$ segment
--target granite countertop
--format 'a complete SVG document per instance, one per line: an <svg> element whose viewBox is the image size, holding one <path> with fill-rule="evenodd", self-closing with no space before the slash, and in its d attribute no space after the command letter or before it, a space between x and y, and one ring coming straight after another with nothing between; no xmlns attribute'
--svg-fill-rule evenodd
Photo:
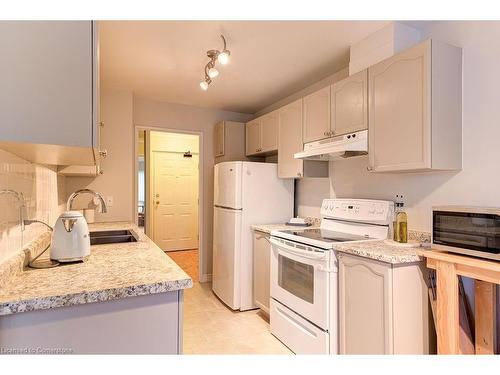
<svg viewBox="0 0 500 375"><path fill-rule="evenodd" d="M386 263L397 264L412 263L424 260L419 255L422 249L417 242L415 245L417 247L403 247L386 243L385 240L379 240L377 241L368 241L348 244L350 243L340 244L335 246L336 250L342 253L350 254L381 261Z"/></svg>
<svg viewBox="0 0 500 375"><path fill-rule="evenodd" d="M117 244L97 245L91 246L91 254L85 262L69 264L49 269L36 269L26 268L22 271L13 274L0 290L0 315L7 315L22 312L76 305L153 294L175 291L192 287L192 279L169 257L133 224L124 222L98 223L89 225L90 230L130 229L136 233L139 242ZM22 258L18 268L22 267Z"/></svg>
<svg viewBox="0 0 500 375"><path fill-rule="evenodd" d="M308 229L316 229L320 226L313 224L310 226L304 227L306 226L295 226L287 225L283 223L280 224L263 224L251 225L251 229L255 231L257 231L269 234L274 230L294 230L298 231Z"/></svg>

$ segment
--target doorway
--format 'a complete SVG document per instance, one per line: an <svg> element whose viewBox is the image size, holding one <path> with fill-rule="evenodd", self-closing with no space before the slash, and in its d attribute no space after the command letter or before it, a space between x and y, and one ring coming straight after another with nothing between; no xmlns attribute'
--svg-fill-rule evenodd
<svg viewBox="0 0 500 375"><path fill-rule="evenodd" d="M180 133L168 131L146 130L137 130L137 220L139 227L142 223L145 233L182 268L197 282L199 279L200 225L199 221L200 185L200 136L196 134Z"/></svg>

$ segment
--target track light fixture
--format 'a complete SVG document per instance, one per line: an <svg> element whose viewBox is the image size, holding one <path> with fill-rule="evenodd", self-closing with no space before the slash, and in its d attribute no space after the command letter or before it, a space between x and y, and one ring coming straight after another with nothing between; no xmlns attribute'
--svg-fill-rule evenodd
<svg viewBox="0 0 500 375"><path fill-rule="evenodd" d="M229 61L230 51L226 47L226 43L225 36L221 35L223 42L223 48L221 51L217 50L211 50L207 51L207 55L211 60L206 64L205 69L205 79L200 82L200 88L205 91L207 91L209 86L212 83L212 79L217 77L219 75L219 71L216 67L216 61L222 65L226 65Z"/></svg>

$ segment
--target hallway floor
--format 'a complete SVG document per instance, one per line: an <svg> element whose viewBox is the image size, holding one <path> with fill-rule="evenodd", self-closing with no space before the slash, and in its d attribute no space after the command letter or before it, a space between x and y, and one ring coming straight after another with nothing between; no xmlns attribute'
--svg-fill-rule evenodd
<svg viewBox="0 0 500 375"><path fill-rule="evenodd" d="M174 251L166 252L166 254L174 260L193 280L193 282L199 281L199 275L198 268L199 264L198 255L198 249L188 250Z"/></svg>
<svg viewBox="0 0 500 375"><path fill-rule="evenodd" d="M290 350L270 333L268 320L258 309L244 312L235 312L225 306L212 292L211 283L204 283L194 282L193 288L185 290L184 299L184 336L183 340L184 354L291 354Z"/></svg>

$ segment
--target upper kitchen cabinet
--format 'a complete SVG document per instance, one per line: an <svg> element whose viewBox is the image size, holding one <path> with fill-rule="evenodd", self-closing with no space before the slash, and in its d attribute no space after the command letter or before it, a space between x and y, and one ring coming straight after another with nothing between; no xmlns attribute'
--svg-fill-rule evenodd
<svg viewBox="0 0 500 375"><path fill-rule="evenodd" d="M336 136L368 129L368 73L366 69L335 83L331 87L331 135Z"/></svg>
<svg viewBox="0 0 500 375"><path fill-rule="evenodd" d="M284 178L321 177L328 177L328 163L317 161L304 161L300 159L295 159L294 154L303 150L302 134L303 126L303 100L300 99L279 109L278 112L279 132L278 139L278 177Z"/></svg>
<svg viewBox="0 0 500 375"><path fill-rule="evenodd" d="M225 123L226 122L222 121L218 123L217 123L214 128L214 156L216 157L220 157L224 156L225 140L224 134L225 132Z"/></svg>
<svg viewBox="0 0 500 375"><path fill-rule="evenodd" d="M214 132L214 154L216 163L227 161L232 161L245 160L245 124L240 122L226 121L221 121L215 125Z"/></svg>
<svg viewBox="0 0 500 375"><path fill-rule="evenodd" d="M330 86L327 86L303 98L303 142L306 143L326 138L331 136L330 127Z"/></svg>
<svg viewBox="0 0 500 375"><path fill-rule="evenodd" d="M369 68L368 72L369 102L369 170L380 172L436 170L458 170L462 168L462 52L460 48L432 40L428 40Z"/></svg>
<svg viewBox="0 0 500 375"><path fill-rule="evenodd" d="M0 24L0 47L3 55L0 61L0 121L3 125L0 129L0 147L31 161L48 164L63 165L95 165L94 148L98 149L98 128L99 116L97 42L95 24L89 21L3 21Z"/></svg>
<svg viewBox="0 0 500 375"><path fill-rule="evenodd" d="M302 98L279 109L278 113L279 121L278 165L278 176L281 178L301 178L303 175L303 160L293 158L296 152L302 151L303 147L302 136Z"/></svg>
<svg viewBox="0 0 500 375"><path fill-rule="evenodd" d="M278 148L278 115L277 111L274 111L256 119L246 124L246 156L269 154L275 153Z"/></svg>
<svg viewBox="0 0 500 375"><path fill-rule="evenodd" d="M250 155L259 154L261 150L261 121L258 119L247 123L246 126L246 156Z"/></svg>
<svg viewBox="0 0 500 375"><path fill-rule="evenodd" d="M277 151L278 147L279 119L277 110L261 117L261 146L262 152L270 153Z"/></svg>

